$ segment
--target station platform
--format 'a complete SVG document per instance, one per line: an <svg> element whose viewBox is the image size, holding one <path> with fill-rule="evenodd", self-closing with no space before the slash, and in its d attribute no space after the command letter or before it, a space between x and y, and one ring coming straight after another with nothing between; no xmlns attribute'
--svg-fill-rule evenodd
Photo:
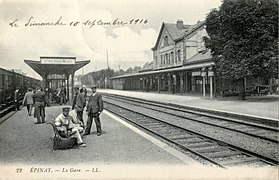
<svg viewBox="0 0 279 180"><path fill-rule="evenodd" d="M25 180L38 179L217 179L215 178L228 179L234 177L240 179L248 178L253 179L277 179L277 168L264 168L242 169L241 167L229 170L225 170L218 168L203 166L189 157L164 143L137 129L110 113L104 110L101 116L103 134L97 137L95 123L92 127L91 134L83 139L87 146L73 149L52 151L53 128L47 124L34 124L36 121L33 116L28 116L26 106L20 110L0 119L0 140L1 144L0 153L0 172L2 179L27 179ZM46 108L46 119L48 123L59 114L65 106L53 105ZM84 119L86 123L86 115L84 112Z"/></svg>
<svg viewBox="0 0 279 180"><path fill-rule="evenodd" d="M100 137L96 135L96 130L95 123L93 122L91 134L83 138L87 146L68 150L52 150L52 139L54 135L52 127L46 123L42 124L34 124L37 120L32 116L28 116L26 106L15 113L0 125L0 139L1 145L0 152L1 156L0 161L1 164L23 164L27 165L36 164L73 164L77 165L92 164L104 165L123 164L145 164L160 165L164 164L171 165L184 165L197 164L195 161L174 149L144 133L139 131L110 113L104 110L100 117L101 119L103 133ZM48 123L61 113L64 106L52 106L46 108L46 117ZM84 114L85 125L87 118L85 112Z"/></svg>
<svg viewBox="0 0 279 180"><path fill-rule="evenodd" d="M98 92L108 93L126 96L144 99L154 101L176 104L184 106L196 107L210 110L219 111L238 114L242 115L253 116L263 118L267 118L273 120L278 121L279 95L250 96L246 96L246 100L238 100L237 97L221 97L215 98L211 100L209 97L203 98L202 96L192 95L168 94L153 92L125 91L120 90L104 89L97 89Z"/></svg>

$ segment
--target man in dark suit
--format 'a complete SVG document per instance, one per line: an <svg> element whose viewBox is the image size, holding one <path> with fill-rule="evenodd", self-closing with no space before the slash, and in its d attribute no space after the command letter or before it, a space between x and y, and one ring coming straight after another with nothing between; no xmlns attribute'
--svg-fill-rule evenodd
<svg viewBox="0 0 279 180"><path fill-rule="evenodd" d="M81 88L79 93L78 94L76 98L76 102L75 107L77 111L77 115L79 120L83 123L84 123L83 118L83 111L86 104L86 98L85 93L84 93L82 88Z"/></svg>
<svg viewBox="0 0 279 180"><path fill-rule="evenodd" d="M46 103L45 94L42 90L42 88L38 88L36 93L35 93L33 97L34 97L35 105L34 103L35 108L34 113L34 117L37 118L37 122L35 124L45 123L45 105Z"/></svg>
<svg viewBox="0 0 279 180"><path fill-rule="evenodd" d="M103 103L102 99L101 94L97 93L96 91L96 87L95 85L91 87L92 91L92 93L89 97L89 98L86 110L88 113L87 126L85 131L85 135L89 135L90 133L93 117L95 122L97 130L97 134L99 137L102 133L100 119L100 115L103 110Z"/></svg>

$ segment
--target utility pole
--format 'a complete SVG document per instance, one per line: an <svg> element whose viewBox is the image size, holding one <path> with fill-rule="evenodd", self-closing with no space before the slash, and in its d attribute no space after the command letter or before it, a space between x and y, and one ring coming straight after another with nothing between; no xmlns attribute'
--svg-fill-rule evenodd
<svg viewBox="0 0 279 180"><path fill-rule="evenodd" d="M108 50L106 48L107 61L107 67L109 70L109 65L108 54Z"/></svg>
<svg viewBox="0 0 279 180"><path fill-rule="evenodd" d="M109 69L110 69L109 66L108 54L108 50L106 48L107 62L107 69L106 73L108 73ZM105 74L105 89L107 89L107 74Z"/></svg>

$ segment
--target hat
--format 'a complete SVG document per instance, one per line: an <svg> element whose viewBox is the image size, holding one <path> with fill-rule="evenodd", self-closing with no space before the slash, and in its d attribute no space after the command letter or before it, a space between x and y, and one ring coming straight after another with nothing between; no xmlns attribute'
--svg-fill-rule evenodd
<svg viewBox="0 0 279 180"><path fill-rule="evenodd" d="M91 88L91 89L96 88L98 87L96 85L92 85Z"/></svg>
<svg viewBox="0 0 279 180"><path fill-rule="evenodd" d="M62 108L62 111L69 111L71 109L69 107L66 107Z"/></svg>

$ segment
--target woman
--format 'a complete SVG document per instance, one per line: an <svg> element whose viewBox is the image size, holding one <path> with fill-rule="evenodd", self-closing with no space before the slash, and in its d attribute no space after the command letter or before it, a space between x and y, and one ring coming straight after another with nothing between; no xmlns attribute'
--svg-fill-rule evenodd
<svg viewBox="0 0 279 180"><path fill-rule="evenodd" d="M26 104L27 106L27 108L29 116L31 116L32 110L32 109L34 102L33 97L34 95L31 88L28 88L28 92L26 92L23 100L23 105Z"/></svg>

